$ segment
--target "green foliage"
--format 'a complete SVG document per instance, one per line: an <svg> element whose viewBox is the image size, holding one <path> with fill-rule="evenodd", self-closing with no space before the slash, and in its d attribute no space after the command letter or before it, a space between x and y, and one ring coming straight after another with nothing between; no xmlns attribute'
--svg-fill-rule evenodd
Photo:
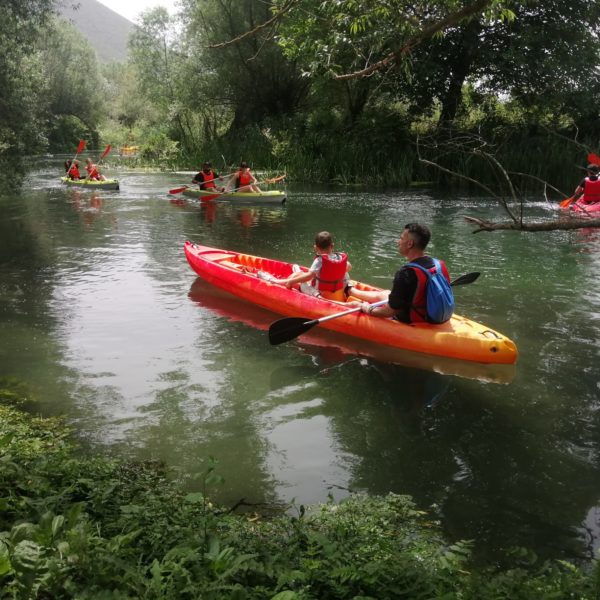
<svg viewBox="0 0 600 600"><path fill-rule="evenodd" d="M207 495L223 481L212 458L195 478L198 491L183 493L181 482L170 480L161 464L152 463L122 463L104 458L84 457L59 421L34 418L12 407L0 406L0 597L20 599L39 598L184 598L261 600L265 598L314 600L396 598L460 598L465 600L597 598L600 573L596 564L589 573L563 560L540 564L523 550L512 567L503 571L491 568L475 569L470 565L471 546L468 542L446 543L437 525L407 497L391 494L385 497L353 496L338 504L332 502L312 509L299 508L297 517L285 516L264 520L257 515L234 515L211 503ZM13 384L0 396L12 399L19 387Z"/></svg>

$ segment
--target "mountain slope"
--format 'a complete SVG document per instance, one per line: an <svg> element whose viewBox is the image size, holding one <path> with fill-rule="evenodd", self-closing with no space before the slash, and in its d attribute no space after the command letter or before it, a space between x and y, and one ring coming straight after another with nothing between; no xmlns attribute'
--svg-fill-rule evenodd
<svg viewBox="0 0 600 600"><path fill-rule="evenodd" d="M65 18L71 21L76 28L87 38L90 44L95 49L99 62L126 61L128 52L127 40L135 25L125 18L113 11L96 0L62 0L58 7L59 13Z"/></svg>

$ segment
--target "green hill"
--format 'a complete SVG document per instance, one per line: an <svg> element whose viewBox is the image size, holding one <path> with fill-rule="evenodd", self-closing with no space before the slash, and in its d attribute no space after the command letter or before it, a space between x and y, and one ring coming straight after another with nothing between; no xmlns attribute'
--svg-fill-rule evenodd
<svg viewBox="0 0 600 600"><path fill-rule="evenodd" d="M72 22L77 29L88 39L90 44L95 49L99 62L125 61L128 53L127 44L128 37L136 25L113 11L96 0L62 0L58 8L61 15Z"/></svg>

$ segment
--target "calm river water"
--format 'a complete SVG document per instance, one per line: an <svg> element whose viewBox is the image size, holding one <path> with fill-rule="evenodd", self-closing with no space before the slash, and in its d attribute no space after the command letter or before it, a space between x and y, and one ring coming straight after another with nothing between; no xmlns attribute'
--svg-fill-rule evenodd
<svg viewBox="0 0 600 600"><path fill-rule="evenodd" d="M503 218L494 201L469 197L433 195L425 190L365 192L288 185L289 199L283 207L237 207L223 202L209 208L168 196L167 190L190 180L188 175L120 171L121 191L96 193L65 188L58 182L59 160L40 164L21 195L0 196L0 376L25 380L33 389L34 409L45 415L64 415L92 451L130 458L159 459L188 474L202 472L210 455L217 458L226 483L212 494L224 503L316 503L354 491L411 493L420 507L438 515L450 537L474 539L479 549L492 557L498 549L522 544L544 555L589 557L600 544L600 368L600 231L526 234L505 232L473 234L463 215ZM317 331L288 344L271 348L265 331L276 316L220 293L198 280L183 256L184 240L307 264L311 261L314 232L327 228L335 234L338 248L349 252L355 278L386 286L401 260L395 242L404 224L417 219L433 229L432 253L445 259L454 277L473 270L483 273L476 283L455 289L458 312L505 333L517 343L521 355L515 368L494 369L407 355L394 365L383 357L352 353L353 343ZM532 217L550 217L554 208L542 201L529 205Z"/></svg>

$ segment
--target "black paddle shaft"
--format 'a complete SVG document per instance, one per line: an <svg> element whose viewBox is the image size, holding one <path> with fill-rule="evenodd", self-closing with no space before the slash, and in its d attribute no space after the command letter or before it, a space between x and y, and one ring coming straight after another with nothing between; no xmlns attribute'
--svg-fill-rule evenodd
<svg viewBox="0 0 600 600"><path fill-rule="evenodd" d="M269 340L271 345L278 345L292 340L308 331L321 322L346 315L360 310L359 307L355 309L344 311L340 313L319 319L311 319L304 317L289 317L277 320L270 325L269 330ZM471 272L458 277L449 284L452 286L469 284L473 282L480 276L480 272ZM387 303L387 301L382 301L374 304L381 305Z"/></svg>

